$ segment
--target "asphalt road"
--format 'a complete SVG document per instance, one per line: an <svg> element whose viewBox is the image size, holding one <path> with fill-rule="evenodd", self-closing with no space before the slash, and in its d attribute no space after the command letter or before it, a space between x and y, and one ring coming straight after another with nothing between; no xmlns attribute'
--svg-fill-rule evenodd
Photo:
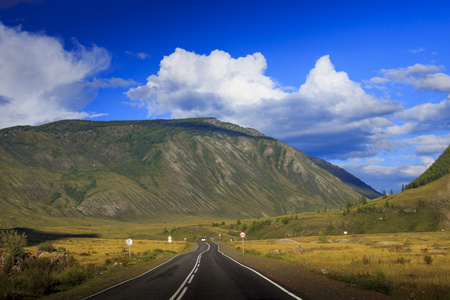
<svg viewBox="0 0 450 300"><path fill-rule="evenodd" d="M170 300L181 299L279 299L302 299L289 292L267 278L253 270L244 266L221 253L218 245L213 242L201 242L195 251L180 255L152 270L138 277L120 284L91 296L85 299L166 299Z"/></svg>

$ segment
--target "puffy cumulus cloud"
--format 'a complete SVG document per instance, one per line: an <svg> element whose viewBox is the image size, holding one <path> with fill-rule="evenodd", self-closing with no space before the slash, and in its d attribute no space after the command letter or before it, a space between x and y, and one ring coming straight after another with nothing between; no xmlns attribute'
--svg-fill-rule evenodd
<svg viewBox="0 0 450 300"><path fill-rule="evenodd" d="M263 76L266 68L266 61L262 54L257 53L236 59L230 57L228 53L218 50L211 52L209 56L196 54L179 48L172 54L161 61L159 74L150 76L146 85L129 90L128 96L132 99L146 102L150 115L158 114L171 111L173 118L189 116L201 116L214 114L226 107L231 111L235 111L241 106L246 106L257 103L265 98L280 99L284 94L269 77Z"/></svg>
<svg viewBox="0 0 450 300"><path fill-rule="evenodd" d="M412 85L417 89L430 90L440 92L450 92L450 76L439 71L445 70L444 66L428 65L416 64L405 68L387 69L383 69L381 72L384 77L375 77L371 79L371 83L381 83L384 79L384 83L389 81Z"/></svg>
<svg viewBox="0 0 450 300"><path fill-rule="evenodd" d="M382 116L394 112L400 108L395 102L386 100L382 101L378 100L375 96L369 95L361 88L360 84L350 80L346 72L337 72L332 64L328 55L326 55L317 60L315 67L310 72L305 83L300 88L299 95L315 105L323 106L332 115L336 118L340 118L352 120L358 120Z"/></svg>
<svg viewBox="0 0 450 300"><path fill-rule="evenodd" d="M95 90L82 83L86 78L106 69L110 64L111 58L108 52L104 49L94 45L88 49L74 40L74 49L70 51L64 49L61 41L43 34L36 34L23 31L19 28L9 28L0 23L0 127L6 127L16 125L32 125L67 118L85 118L91 115L78 111L86 106L96 95Z"/></svg>
<svg viewBox="0 0 450 300"><path fill-rule="evenodd" d="M264 133L286 141L303 150L312 153L322 150L324 155L373 155L376 142L381 133L379 127L393 125L385 116L397 111L402 108L393 101L380 100L373 96L366 94L359 84L349 79L347 73L336 71L328 55L318 59L315 66L310 72L305 83L298 89L289 92L265 74L267 64L263 54L257 53L234 59L227 52L216 50L207 55L200 55L177 48L174 53L161 60L159 74L149 76L147 84L129 90L127 94L134 103L147 107L150 116L157 116L169 112L173 118L213 116L223 120L258 129ZM337 147L328 147L333 140Z"/></svg>

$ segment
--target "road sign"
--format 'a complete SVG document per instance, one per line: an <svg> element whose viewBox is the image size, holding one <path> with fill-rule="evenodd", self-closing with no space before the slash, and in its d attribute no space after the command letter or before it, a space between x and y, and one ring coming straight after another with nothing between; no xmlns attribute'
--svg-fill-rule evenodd
<svg viewBox="0 0 450 300"><path fill-rule="evenodd" d="M172 239L170 235L168 238L168 242L171 243L172 241Z"/></svg>
<svg viewBox="0 0 450 300"><path fill-rule="evenodd" d="M129 247L129 258L131 261L131 247L130 247L132 243L132 240L131 239L127 239L126 242L126 243Z"/></svg>
<svg viewBox="0 0 450 300"><path fill-rule="evenodd" d="M243 244L242 251L244 255L244 250L245 248L244 243L244 239L246 235L245 232L241 232L240 235L240 236L242 239L242 246Z"/></svg>

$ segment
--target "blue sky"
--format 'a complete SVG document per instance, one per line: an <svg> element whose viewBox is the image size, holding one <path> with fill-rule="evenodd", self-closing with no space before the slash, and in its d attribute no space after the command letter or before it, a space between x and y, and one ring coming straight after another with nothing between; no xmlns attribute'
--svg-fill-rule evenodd
<svg viewBox="0 0 450 300"><path fill-rule="evenodd" d="M376 189L396 192L423 172L450 144L450 38L450 4L446 1L231 1L39 0L0 0L0 128L18 125L35 125L70 118L98 120L121 120L198 117L211 117L253 128L287 143L311 155L325 159L344 168Z"/></svg>

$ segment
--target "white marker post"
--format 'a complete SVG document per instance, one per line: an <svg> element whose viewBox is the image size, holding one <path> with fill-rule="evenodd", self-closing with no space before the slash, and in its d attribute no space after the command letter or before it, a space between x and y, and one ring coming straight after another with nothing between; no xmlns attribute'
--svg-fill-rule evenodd
<svg viewBox="0 0 450 300"><path fill-rule="evenodd" d="M126 243L129 247L129 258L131 261L131 248L132 240L131 239L127 239L126 242Z"/></svg>
<svg viewBox="0 0 450 300"><path fill-rule="evenodd" d="M172 239L170 235L168 238L169 248L169 252L171 249L171 245Z"/></svg>
<svg viewBox="0 0 450 300"><path fill-rule="evenodd" d="M240 235L240 236L242 239L243 249L242 247L243 253L244 255L244 248L245 250L244 245L244 239L246 235L245 232L241 232Z"/></svg>

